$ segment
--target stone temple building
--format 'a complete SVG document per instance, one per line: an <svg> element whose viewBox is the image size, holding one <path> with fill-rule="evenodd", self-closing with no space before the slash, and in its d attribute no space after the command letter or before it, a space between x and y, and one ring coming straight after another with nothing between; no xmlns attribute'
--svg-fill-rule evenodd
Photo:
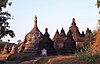
<svg viewBox="0 0 100 64"><path fill-rule="evenodd" d="M85 39L87 36L87 35L91 33L91 31L88 27L87 29L85 35L83 31L81 34L75 22L75 18L72 19L72 22L70 28L69 26L69 30L67 34L65 32L63 27L60 32L60 34L58 30L56 32L53 38L54 39L50 39L48 32L48 30L46 27L45 31L44 36L38 28L37 23L37 16L35 16L34 19L34 25L32 29L29 33L25 35L25 39L24 40L20 45L21 46L19 46L17 51L14 49L17 49L13 46L8 49L10 50L9 52L6 44L3 51L3 53L10 53L14 54L15 52L20 53L20 52L29 53L37 54L41 55L42 52L41 51L45 49L47 51L44 53L47 53L47 55L54 55L59 54L61 55L65 53L74 53L76 49L79 50L83 48L83 46ZM71 49L68 49L69 48Z"/></svg>
<svg viewBox="0 0 100 64"><path fill-rule="evenodd" d="M63 49L64 43L67 38L67 37L63 28L62 28L60 33L60 35L58 30L57 30L52 40L54 42L54 46L57 52L57 54L58 54L62 55L63 51Z"/></svg>
<svg viewBox="0 0 100 64"><path fill-rule="evenodd" d="M22 53L24 55L19 55L23 57L21 58L27 57L25 56L30 57L30 55L33 59L33 56L47 56L58 55L73 54L74 54L76 50L79 50L83 48L83 44L84 44L87 37L88 39L91 33L92 33L90 29L88 27L85 34L82 30L82 33L80 33L79 29L75 22L75 18L72 19L72 22L70 28L69 26L69 30L67 34L66 35L65 31L63 27L59 33L58 28L57 31L56 31L54 36L52 40L50 37L48 36L50 36L48 32L48 30L46 27L45 32L43 35L41 32L38 28L37 23L37 16L35 16L34 19L34 25L31 31L27 34L25 36L24 40L19 46L15 44L9 45L7 43L1 51L0 58L4 58L5 59L9 58L10 55L15 55L13 54L20 53L18 54Z"/></svg>
<svg viewBox="0 0 100 64"><path fill-rule="evenodd" d="M78 48L82 48L83 46L84 41L85 37L85 35L83 31L82 34L80 32L77 26L76 27L75 18L73 18L72 21L72 23L70 27L69 26L70 31L71 29L72 35L76 43L76 47Z"/></svg>
<svg viewBox="0 0 100 64"><path fill-rule="evenodd" d="M77 25L76 27L75 18L73 18L72 21L71 26L69 28L70 32L71 31L73 38L76 43L76 49L78 50L82 49L84 45L83 45L86 37L88 34L92 33L90 29L88 28L87 28L85 35L83 30L81 34ZM62 29L60 35L58 30L56 31L54 36L52 40L53 40L55 48L58 50L58 53L62 53L62 51L64 44L65 40L67 39L64 29Z"/></svg>
<svg viewBox="0 0 100 64"><path fill-rule="evenodd" d="M21 45L20 47L20 51L22 51L23 48L23 52L29 53L30 52L34 52L36 54L38 51L38 45L40 38L41 40L42 34L38 28L37 23L37 16L35 16L34 19L34 25L32 30L27 34L26 35L24 41Z"/></svg>

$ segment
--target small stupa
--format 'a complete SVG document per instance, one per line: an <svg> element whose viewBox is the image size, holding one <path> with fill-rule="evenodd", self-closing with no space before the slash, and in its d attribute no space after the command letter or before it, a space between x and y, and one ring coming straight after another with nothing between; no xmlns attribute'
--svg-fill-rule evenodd
<svg viewBox="0 0 100 64"><path fill-rule="evenodd" d="M73 38L71 30L69 30L67 34L67 38L65 42L64 43L64 53L66 54L69 53L67 54L71 53L75 53L76 47L76 43Z"/></svg>
<svg viewBox="0 0 100 64"><path fill-rule="evenodd" d="M42 38L39 43L39 54L41 55L43 49L44 51L44 48L47 52L47 56L53 55L57 55L57 53L55 49L54 50L54 45L53 41L49 38L50 35L48 33L48 29L46 27L45 32Z"/></svg>
<svg viewBox="0 0 100 64"><path fill-rule="evenodd" d="M88 28L87 27L86 34L87 35L88 35L93 32Z"/></svg>
<svg viewBox="0 0 100 64"><path fill-rule="evenodd" d="M6 44L2 52L2 54L8 54L9 53L9 49L8 44Z"/></svg>
<svg viewBox="0 0 100 64"><path fill-rule="evenodd" d="M58 29L57 29L54 36L52 40L55 42L56 42L56 41L59 37L59 33Z"/></svg>
<svg viewBox="0 0 100 64"><path fill-rule="evenodd" d="M10 54L14 54L17 53L17 48L13 45L11 50L10 53Z"/></svg>
<svg viewBox="0 0 100 64"><path fill-rule="evenodd" d="M23 52L24 48L23 44L21 44L19 48L18 46L18 53Z"/></svg>
<svg viewBox="0 0 100 64"><path fill-rule="evenodd" d="M63 26L60 33L60 37L64 37L65 39L66 36Z"/></svg>
<svg viewBox="0 0 100 64"><path fill-rule="evenodd" d="M64 43L67 37L66 36L64 29L62 28L60 33L59 34L58 29L56 32L53 38L54 46L54 47L56 50L58 55L62 55Z"/></svg>
<svg viewBox="0 0 100 64"><path fill-rule="evenodd" d="M75 39L77 49L79 49L79 50L83 48L83 46L85 38L85 34L83 33L81 34L77 25L76 26L75 18L73 18L72 21L71 26L68 28L71 30L74 41Z"/></svg>

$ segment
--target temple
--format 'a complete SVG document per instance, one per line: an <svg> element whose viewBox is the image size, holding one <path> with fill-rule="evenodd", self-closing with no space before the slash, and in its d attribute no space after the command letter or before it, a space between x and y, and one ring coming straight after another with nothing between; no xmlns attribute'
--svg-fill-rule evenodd
<svg viewBox="0 0 100 64"><path fill-rule="evenodd" d="M73 38L71 30L69 30L67 34L67 38L64 43L64 48L63 46L64 50L64 54L74 54L76 50L76 43Z"/></svg>
<svg viewBox="0 0 100 64"><path fill-rule="evenodd" d="M83 45L85 41L85 38L89 35L87 34L91 34L92 33L90 29L88 27L85 34L83 30L81 34L77 25L76 26L75 18L73 18L72 21L71 26L69 28L70 32L71 30L72 36L72 37L76 43L75 46L76 44L76 49L78 50L82 49L84 45ZM61 33L60 31L60 35L57 29L57 31L56 31L54 36L52 40L53 40L54 44L55 47L58 52L58 53L62 54L60 53L63 53L62 48L63 50L64 43L68 37L68 35L67 37L63 28L62 27Z"/></svg>
<svg viewBox="0 0 100 64"><path fill-rule="evenodd" d="M53 55L57 55L57 53L55 49L54 50L54 45L53 41L49 38L50 35L48 33L48 29L46 27L45 32L42 38L39 43L39 54L41 55L42 52L40 52L44 49L47 50L47 56Z"/></svg>
<svg viewBox="0 0 100 64"><path fill-rule="evenodd" d="M76 27L75 18L73 18L72 21L72 23L70 27L68 28L71 30L74 41L75 39L77 49L79 49L83 47L83 45L85 37L84 32L82 32L82 35L80 32L77 26Z"/></svg>
<svg viewBox="0 0 100 64"><path fill-rule="evenodd" d="M34 25L32 30L27 34L26 35L23 43L24 49L23 51L26 52L32 52L37 53L39 40L41 39L42 35L42 34L38 28L37 23L37 16L35 16L34 19Z"/></svg>
<svg viewBox="0 0 100 64"><path fill-rule="evenodd" d="M23 53L27 55L28 54L30 54L34 56L38 55L39 56L47 56L58 55L73 54L74 54L76 50L79 51L82 49L83 49L85 41L86 38L91 34L93 33L91 31L88 27L85 34L84 31L80 32L78 26L76 24L75 18L72 19L72 22L70 28L69 26L69 30L68 33L65 33L65 31L63 27L62 28L59 32L58 29L56 31L53 38L52 39L48 36L50 36L48 32L48 28L45 29L45 33L43 35L41 32L38 27L37 22L37 16L35 16L34 19L34 25L32 29L29 33L25 35L24 41L19 45L12 44L12 46L10 43L10 46L7 42L2 50L3 51L0 51L1 54L10 54Z"/></svg>

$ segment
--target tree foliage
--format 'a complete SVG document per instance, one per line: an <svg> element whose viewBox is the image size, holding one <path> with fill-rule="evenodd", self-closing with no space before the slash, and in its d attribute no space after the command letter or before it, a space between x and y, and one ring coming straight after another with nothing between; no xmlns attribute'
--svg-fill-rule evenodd
<svg viewBox="0 0 100 64"><path fill-rule="evenodd" d="M96 3L97 7L98 9L100 6L100 0L97 0L97 5Z"/></svg>
<svg viewBox="0 0 100 64"><path fill-rule="evenodd" d="M9 29L10 28L9 24L10 23L6 20L11 19L11 14L6 11L5 12L1 10L4 8L6 8L8 1L9 0L0 0L0 39L4 37L5 36L9 35L13 38L15 36L14 31ZM11 5L11 3L8 4Z"/></svg>
<svg viewBox="0 0 100 64"><path fill-rule="evenodd" d="M91 33L90 33L86 35L85 40L83 46L84 44L84 49L87 49L91 46L94 35Z"/></svg>

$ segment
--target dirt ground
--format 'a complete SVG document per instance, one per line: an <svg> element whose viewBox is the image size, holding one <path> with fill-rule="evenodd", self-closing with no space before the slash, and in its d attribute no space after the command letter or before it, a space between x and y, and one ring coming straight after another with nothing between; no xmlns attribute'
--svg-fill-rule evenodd
<svg viewBox="0 0 100 64"><path fill-rule="evenodd" d="M20 63L21 64L88 64L87 62L78 60L77 59L75 56L57 56L53 57L45 57L39 58L39 59L34 61L34 60L25 61ZM95 61L90 63L89 64L100 64L100 58Z"/></svg>

